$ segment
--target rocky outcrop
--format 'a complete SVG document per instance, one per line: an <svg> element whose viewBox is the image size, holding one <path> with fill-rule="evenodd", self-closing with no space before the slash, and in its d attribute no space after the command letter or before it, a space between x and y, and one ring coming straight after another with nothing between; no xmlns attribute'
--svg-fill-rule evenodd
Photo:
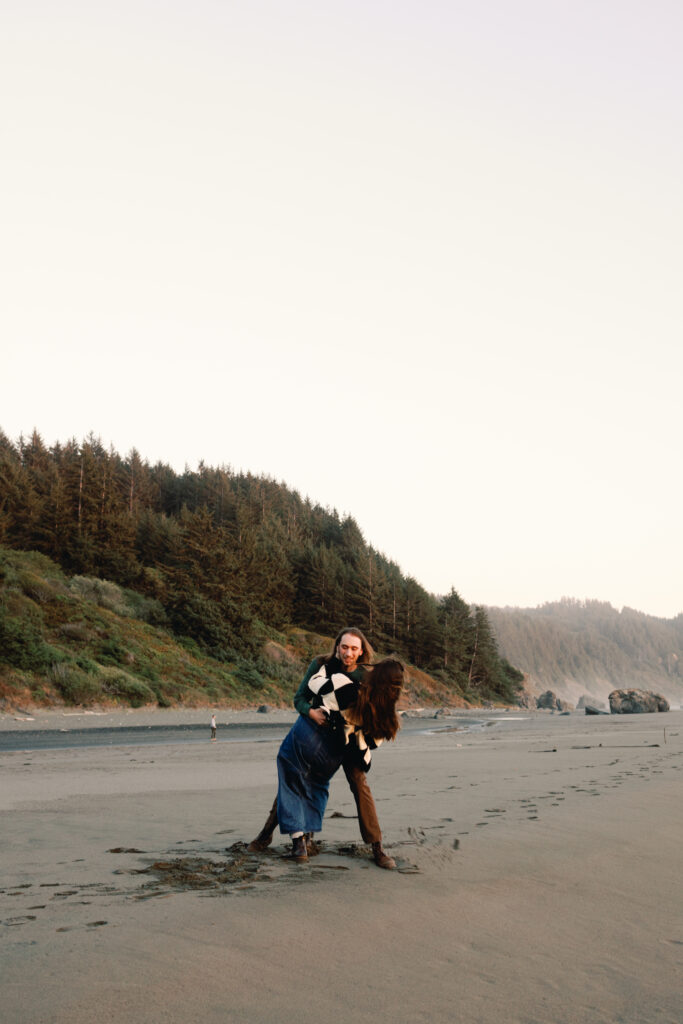
<svg viewBox="0 0 683 1024"><path fill-rule="evenodd" d="M610 713L605 710L597 707L590 704L586 703L584 706L586 716L587 715L606 715Z"/></svg>
<svg viewBox="0 0 683 1024"><path fill-rule="evenodd" d="M615 690L610 693L609 698L610 710L612 714L626 714L663 712L669 711L670 707L668 701L662 696L651 691L633 690Z"/></svg>
<svg viewBox="0 0 683 1024"><path fill-rule="evenodd" d="M596 710L606 711L604 702L587 694L583 694L579 699L577 703L577 709L582 709L588 706Z"/></svg>
<svg viewBox="0 0 683 1024"><path fill-rule="evenodd" d="M572 705L558 697L553 691L549 690L536 698L536 705L538 709L546 709L564 712L572 710Z"/></svg>

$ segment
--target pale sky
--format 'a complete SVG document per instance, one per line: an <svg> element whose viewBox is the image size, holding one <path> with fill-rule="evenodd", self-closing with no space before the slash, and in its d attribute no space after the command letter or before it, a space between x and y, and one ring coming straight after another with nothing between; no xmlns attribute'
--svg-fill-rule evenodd
<svg viewBox="0 0 683 1024"><path fill-rule="evenodd" d="M0 236L2 381L0 427L12 440L37 428L48 445L92 432L123 455L135 446L146 460L194 469L201 460L272 477L357 521L366 539L434 594L454 588L470 603L531 606L565 596L594 598L669 618L683 611L681 432L683 229L683 7L678 0L393 0L249 0L5 0L0 10Z"/></svg>

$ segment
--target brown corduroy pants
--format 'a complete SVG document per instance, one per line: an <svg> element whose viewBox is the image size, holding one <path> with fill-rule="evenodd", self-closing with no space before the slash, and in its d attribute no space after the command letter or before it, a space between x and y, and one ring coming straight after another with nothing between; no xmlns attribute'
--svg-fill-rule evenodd
<svg viewBox="0 0 683 1024"><path fill-rule="evenodd" d="M369 843L381 842L382 836L377 814L376 807L367 779L367 774L354 763L349 763L345 760L342 764L343 769L357 807L360 831L364 842Z"/></svg>

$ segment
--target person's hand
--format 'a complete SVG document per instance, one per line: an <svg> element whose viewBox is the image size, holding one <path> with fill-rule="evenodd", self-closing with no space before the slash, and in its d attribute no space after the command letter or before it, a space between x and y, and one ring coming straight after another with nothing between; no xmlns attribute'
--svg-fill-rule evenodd
<svg viewBox="0 0 683 1024"><path fill-rule="evenodd" d="M308 717L312 719L317 725L322 726L326 723L327 719L326 715L321 708L310 708L308 713Z"/></svg>

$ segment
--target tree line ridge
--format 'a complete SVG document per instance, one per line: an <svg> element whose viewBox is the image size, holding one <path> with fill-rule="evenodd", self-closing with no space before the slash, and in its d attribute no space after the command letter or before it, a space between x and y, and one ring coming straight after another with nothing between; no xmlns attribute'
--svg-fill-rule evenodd
<svg viewBox="0 0 683 1024"><path fill-rule="evenodd" d="M166 464L151 465L134 450L123 457L93 436L47 447L37 432L14 443L0 430L0 669L3 677L81 704L102 687L102 668L109 670L108 692L118 701L173 703L237 699L290 696L307 653L302 636L332 637L341 625L354 623L364 630L377 650L395 653L431 679L432 693L444 702L514 702L523 684L523 674L501 655L485 608L468 605L453 588L446 596L433 595L367 542L354 519L316 504L270 478L203 464L179 474ZM193 658L211 678L212 693L202 691L200 674L165 690L170 658L145 659L143 646L160 647L174 644L178 658ZM295 654L284 660L267 656L273 643ZM81 664L63 645L68 641L81 645ZM35 552L33 563L22 561L18 553Z"/></svg>

